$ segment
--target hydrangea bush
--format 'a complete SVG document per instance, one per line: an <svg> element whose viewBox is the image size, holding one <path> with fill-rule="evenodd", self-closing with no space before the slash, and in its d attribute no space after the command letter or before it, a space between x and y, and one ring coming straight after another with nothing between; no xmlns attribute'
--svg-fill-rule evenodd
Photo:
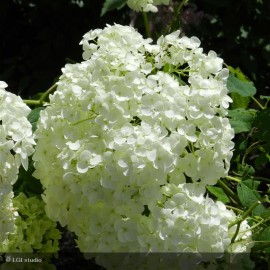
<svg viewBox="0 0 270 270"><path fill-rule="evenodd" d="M230 105L238 94L237 106L243 101L246 105L256 90L238 70L224 68L223 60L213 51L203 52L198 38L182 36L179 30L159 37L155 43L149 38L144 38L134 27L115 24L87 32L80 43L83 48L83 62L65 66L57 84L41 94L39 100L23 100L19 97L6 91L7 83L0 81L0 252L48 252L57 253L60 236L58 224L75 233L78 247L87 257L95 256L97 263L109 269L152 269L158 260L160 264L154 269L227 269L230 264L241 266L241 258L235 258L234 254L247 253L259 247L253 242L265 242L269 237L269 212L261 203L270 202L268 197L263 198L255 189L259 185L252 175L252 170L246 163L247 155L259 145L262 152L268 150L259 144L266 139L265 133L256 135L261 141L252 144L241 157L238 153L236 177L228 175L234 150L243 147L233 143L234 135L247 131L247 120L243 121L243 110L229 110ZM170 3L166 0L154 0L136 1L127 0L117 4L125 2L135 11L157 12L157 5ZM254 98L264 111L257 113L258 122L267 116L268 99L264 107ZM40 107L31 111L25 103ZM104 13L112 7L106 2ZM161 254L159 259L148 254ZM225 179L231 180L238 183L228 184ZM176 14L186 2L182 1ZM147 24L146 13L143 20ZM146 35L150 28L146 26ZM232 94L228 96L228 88Z"/></svg>
<svg viewBox="0 0 270 270"><path fill-rule="evenodd" d="M49 105L41 112L36 132L37 144L33 158L36 170L34 176L40 180L45 190L43 196L46 212L50 218L66 226L78 236L78 246L82 252L224 252L230 245L230 231L227 225L236 218L232 211L227 210L224 204L204 197L205 185L214 185L219 178L227 175L232 154L234 133L226 116L230 100L226 86L228 70L222 67L223 61L212 51L207 54L203 53L198 38L179 37L179 31L159 38L156 44L152 44L150 39L144 39L133 27L116 25L87 32L82 41L84 62L66 65L60 78L57 89L50 99ZM238 237L251 238L244 233ZM240 229L248 229L246 222Z"/></svg>

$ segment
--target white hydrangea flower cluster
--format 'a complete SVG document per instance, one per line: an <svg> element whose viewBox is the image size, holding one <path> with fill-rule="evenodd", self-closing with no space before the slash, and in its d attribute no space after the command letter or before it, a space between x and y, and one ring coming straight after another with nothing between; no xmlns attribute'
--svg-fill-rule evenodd
<svg viewBox="0 0 270 270"><path fill-rule="evenodd" d="M203 197L206 183L212 185L228 173L233 146L232 139L234 134L226 115L230 100L227 94L226 82L229 70L222 68L223 61L213 52L204 55L197 38L179 37L178 31L159 39L156 45L151 44L151 39L145 39L130 26L108 25L103 30L99 29L88 32L82 40L84 62L77 64L69 64L65 66L56 91L50 98L50 104L41 112L36 132L38 141L33 158L36 170L34 176L40 180L45 189L43 198L46 204L46 212L50 218L66 226L78 236L78 247L84 252L140 251L193 252L222 252L230 246L228 224L236 216L220 202L214 203L211 199Z"/></svg>
<svg viewBox="0 0 270 270"><path fill-rule="evenodd" d="M36 250L40 252L47 253L56 253L58 250L58 240L62 237L59 231L56 227L56 223L48 218L45 212L44 207L44 202L40 198L36 197L32 197L28 198L24 193L20 193L18 196L14 197L13 201L14 207L17 211L18 215L15 222L16 228L15 232L8 235L8 239L0 243L0 250L3 252L10 252L14 253L21 252L26 252L30 253Z"/></svg>
<svg viewBox="0 0 270 270"><path fill-rule="evenodd" d="M26 119L31 110L22 100L19 96L6 91L7 83L0 81L0 148L1 152L0 169L0 176L2 181L6 181L12 184L16 182L18 175L18 170L21 164L27 171L28 165L28 158L34 151L33 145L35 144L32 132L32 128L30 122Z"/></svg>
<svg viewBox="0 0 270 270"><path fill-rule="evenodd" d="M3 194L2 185L1 186L1 192L0 213L0 243L7 243L8 239L8 235L15 232L16 228L15 223L16 217L17 219L18 214L14 207L13 206L13 193L14 192L10 191L7 193Z"/></svg>
<svg viewBox="0 0 270 270"><path fill-rule="evenodd" d="M35 142L33 138L32 129L31 125L27 119L27 116L31 110L24 103L21 98L5 90L7 86L6 82L0 81L0 241L4 241L9 233L14 231L15 227L14 222L16 214L12 205L12 199L13 195L12 186L16 181L18 176L18 171L21 164L27 171L28 165L28 157L32 154L34 150L33 146Z"/></svg>
<svg viewBox="0 0 270 270"><path fill-rule="evenodd" d="M168 5L170 1L171 0L128 0L127 3L127 4L129 7L137 12L143 11L146 12L157 12L158 10L156 6L161 4Z"/></svg>
<svg viewBox="0 0 270 270"><path fill-rule="evenodd" d="M236 217L233 211L226 210L226 206L220 201L215 202L211 199L203 196L205 192L205 187L199 183L187 183L189 184L172 185L164 186L162 192L167 198L162 206L150 208L151 216L141 216L139 220L125 219L121 221L122 225L118 231L118 241L123 238L122 243L125 243L125 249L131 252L137 251L144 252L141 258L138 254L125 256L103 254L99 254L96 259L99 264L109 270L114 269L153 269L154 264L156 269L204 269L200 263L210 261L215 264L215 258L221 258L230 264L233 260L239 257L233 258L238 252L249 252L252 246L251 232L246 221L241 224L239 233L235 242L231 244L231 240L236 230L236 225L228 229L229 223L235 221ZM108 232L102 231L106 234L117 234L117 230ZM228 253L225 257L221 255L225 249ZM144 256L150 252L154 252L154 255ZM168 253L161 255L155 255L165 251ZM160 264L153 263L160 259Z"/></svg>
<svg viewBox="0 0 270 270"><path fill-rule="evenodd" d="M152 252L157 253L166 251L167 252L200 253L201 255L200 260L210 259L209 252L214 254L212 259L218 256L225 250L232 252L237 252L234 247L236 245L241 248L245 248L245 252L249 251L251 247L251 233L247 223L242 223L236 243L231 244L231 239L235 232L236 226L228 229L228 224L236 219L235 214L231 211L226 210L226 206L220 202L215 202L209 198L204 198L205 189L200 183L190 184L170 185L161 189L161 194L167 196L160 202L156 202L156 206L148 207L149 214L140 215L140 213L128 215L129 217L121 218L122 214L132 213L131 209L130 211L120 212L112 202L112 207L106 209L101 207L94 212L94 216L97 220L90 220L88 224L89 232L88 237L92 238L88 246L84 238L79 238L78 243L82 250L93 252L114 252L116 247L118 251L125 252ZM106 219L108 224L105 227ZM174 263L179 263L177 259Z"/></svg>

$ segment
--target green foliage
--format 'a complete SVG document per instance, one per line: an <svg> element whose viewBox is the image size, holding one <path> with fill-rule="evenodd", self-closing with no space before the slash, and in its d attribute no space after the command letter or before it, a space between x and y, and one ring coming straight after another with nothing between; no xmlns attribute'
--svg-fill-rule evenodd
<svg viewBox="0 0 270 270"><path fill-rule="evenodd" d="M36 129L36 125L39 118L40 112L40 111L44 109L44 107L36 107L38 108L33 109L28 116L28 118L27 116L29 122L31 123L32 127L32 128L33 133Z"/></svg>
<svg viewBox="0 0 270 270"><path fill-rule="evenodd" d="M250 165L246 164L242 164L242 179L246 179L251 176L254 175L255 171L253 167Z"/></svg>
<svg viewBox="0 0 270 270"><path fill-rule="evenodd" d="M76 62L81 61L81 47L77 45L81 39L83 34L92 29L101 28L107 23L110 24L117 23L128 24L128 17L124 18L119 11L115 11L107 16L100 17L101 10L104 0L100 1L83 0L84 4L82 8L75 4L71 4L82 1L72 0L59 0L55 1L45 0L32 1L28 0L0 0L0 35L1 39L0 54L1 63L0 68L0 79L8 83L10 89L25 99L29 99L29 97L34 97L36 93L48 88L53 82L55 78L61 75L61 69L71 58ZM20 46L17 46L19 40Z"/></svg>
<svg viewBox="0 0 270 270"><path fill-rule="evenodd" d="M19 215L15 221L17 232L8 236L8 244L0 247L6 252L18 252L49 253L53 253L57 252L58 248L58 241L61 237L60 231L56 227L56 223L48 218L45 211L45 204L40 197L34 196L28 197L23 193L19 193L13 200L14 208L16 208Z"/></svg>
<svg viewBox="0 0 270 270"><path fill-rule="evenodd" d="M265 243L266 245L267 243L268 241L268 248L265 244L266 251L269 252L270 252L270 246L269 248L270 240L270 227L268 227L266 228L262 231L257 239L257 241L261 241Z"/></svg>
<svg viewBox="0 0 270 270"><path fill-rule="evenodd" d="M106 0L103 5L101 13L101 16L104 16L106 13L115 9L119 9L118 10L122 8L126 5L127 0Z"/></svg>
<svg viewBox="0 0 270 270"><path fill-rule="evenodd" d="M25 194L30 197L33 196L37 195L41 195L43 193L43 189L41 184L39 180L33 177L32 175L35 170L33 162L31 156L29 159L29 163L28 170L26 170L21 166L19 170L19 173L18 178L16 182L13 187L14 193L16 195L17 195L21 192ZM40 111L44 109L44 107L38 107L34 109L33 109L28 116L28 119L32 126L33 133L36 129L36 125L39 118L40 112Z"/></svg>
<svg viewBox="0 0 270 270"><path fill-rule="evenodd" d="M254 254L255 254L258 256L254 258L261 262L265 261L268 261L268 265L269 267L270 255L270 226L266 226L268 225L266 223L265 225L254 233L254 238L255 244L253 248ZM270 215L269 210L268 212L268 221L270 217ZM260 269L264 269L262 268L257 268Z"/></svg>
<svg viewBox="0 0 270 270"><path fill-rule="evenodd" d="M15 184L13 186L14 194L17 195L21 192L22 192L28 196L31 197L31 196L40 195L43 193L43 189L41 184L39 180L33 177L32 175L35 170L32 159L30 157L29 163L29 167L27 171L21 166L19 171L19 175L17 180Z"/></svg>
<svg viewBox="0 0 270 270"><path fill-rule="evenodd" d="M229 112L230 122L236 134L243 132L249 132L251 129L254 118L254 111L250 110L246 110L243 108L237 108L239 109L230 110Z"/></svg>
<svg viewBox="0 0 270 270"><path fill-rule="evenodd" d="M235 70L232 66L228 66L228 68L231 74L234 74L239 80L244 81L248 81L248 79L245 75L238 66Z"/></svg>
<svg viewBox="0 0 270 270"><path fill-rule="evenodd" d="M270 96L268 96L260 95L260 99L265 100L266 100L266 102L264 106L264 108L267 108L268 104L270 100Z"/></svg>
<svg viewBox="0 0 270 270"><path fill-rule="evenodd" d="M254 125L256 128L254 135L258 140L262 140L265 144L264 147L267 152L270 152L270 124L269 126L270 120L270 108L268 108L259 112L258 112L254 120Z"/></svg>
<svg viewBox="0 0 270 270"><path fill-rule="evenodd" d="M270 110L267 106L270 99L270 96L261 96L259 101L255 98L256 90L254 86L242 72L239 68L235 69L229 66L230 73L227 85L233 100L233 103L228 115L232 126L235 132L235 148L234 157L231 163L231 173L237 175L238 183L236 186L232 183L228 183L228 187L236 194L241 204L236 204L244 211L243 215L248 218L250 225L254 226L253 235L253 239L255 244L252 250L257 253L251 255L256 267L261 267L260 261L265 268L267 264L267 257L265 251L270 252L269 243L270 222L269 195L270 185L269 172L270 150ZM260 104L261 100L266 100L265 104Z"/></svg>
<svg viewBox="0 0 270 270"><path fill-rule="evenodd" d="M253 83L249 81L239 79L239 78L234 75L230 73L229 76L227 83L227 87L230 93L236 92L237 93L241 96L244 97L250 97L255 95L256 93L256 88L255 88Z"/></svg>
<svg viewBox="0 0 270 270"><path fill-rule="evenodd" d="M261 200L261 198L258 192L255 190L250 189L245 183L246 182L241 182L243 183L239 183L237 187L237 193L242 204L246 209L250 208L256 202ZM252 214L254 216L261 216L266 210L264 206L260 204L253 209Z"/></svg>
<svg viewBox="0 0 270 270"><path fill-rule="evenodd" d="M250 103L251 99L250 97L244 97L240 96L237 92L233 92L231 93L231 97L233 101L233 102L231 106L231 109L235 109L240 108L247 109Z"/></svg>
<svg viewBox="0 0 270 270"><path fill-rule="evenodd" d="M207 186L207 190L217 198L217 200L222 201L224 203L229 203L230 201L230 200L222 188L213 186Z"/></svg>
<svg viewBox="0 0 270 270"><path fill-rule="evenodd" d="M256 180L250 179L246 179L248 180L244 180L243 182L249 189L254 190L256 191L258 188L260 183L261 182Z"/></svg>
<svg viewBox="0 0 270 270"><path fill-rule="evenodd" d="M188 5L182 15L182 26L186 35L191 36L199 36L206 51L213 49L223 58L225 62L235 67L239 66L243 71L255 84L261 95L269 95L268 91L270 83L269 79L270 75L270 70L269 65L270 59L269 30L267 26L270 22L270 18L269 14L270 8L269 1L265 0L256 0L252 1L242 0L235 1L231 0L190 0Z"/></svg>
<svg viewBox="0 0 270 270"><path fill-rule="evenodd" d="M233 108L241 108L246 109L248 106L250 102L250 97L254 96L256 93L256 88L255 88L253 83L250 81L248 79L242 72L239 68L235 69L233 67L229 66L228 67L230 72L229 77L227 83L227 87L229 91L232 95L233 102Z"/></svg>

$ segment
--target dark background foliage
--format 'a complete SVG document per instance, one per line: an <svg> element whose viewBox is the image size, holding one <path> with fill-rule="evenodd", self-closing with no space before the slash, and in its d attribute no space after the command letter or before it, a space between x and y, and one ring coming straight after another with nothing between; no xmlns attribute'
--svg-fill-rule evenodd
<svg viewBox="0 0 270 270"><path fill-rule="evenodd" d="M264 0L218 0L192 0L189 5L182 14L181 18L183 23L183 27L188 34L198 36L201 40L205 51L214 50L224 58L225 63L234 67L238 67L248 76L250 80L254 81L259 94L270 95L270 33L269 29L270 25L270 1Z"/></svg>
<svg viewBox="0 0 270 270"><path fill-rule="evenodd" d="M92 29L105 27L106 23L111 24L115 22L125 24L129 24L131 18L129 10L125 8L119 11L115 10L108 13L104 16L100 17L103 1L84 0L84 6L81 8L70 0L0 0L0 80L6 81L9 85L8 90L27 98L38 92L45 91L58 77L61 73L61 69L66 63L74 61L81 61L81 48L78 44L83 34ZM181 27L188 36L195 35L201 39L203 48L207 51L212 49L224 58L226 63L235 67L240 67L245 74L254 82L260 94L269 95L270 61L270 36L269 32L270 20L270 1L258 0L241 0L237 1L231 0L191 0L188 5L184 7L179 19ZM177 5L181 1L173 1Z"/></svg>
<svg viewBox="0 0 270 270"><path fill-rule="evenodd" d="M81 61L82 48L79 45L83 34L92 29L104 27L107 22L111 24L115 21L121 21L122 13L115 11L101 18L100 15L103 1L86 1L82 9L70 0L0 0L0 80L6 81L9 86L8 90L21 95L26 98L38 92L42 92L51 86L61 73L61 68L67 63L71 61Z"/></svg>

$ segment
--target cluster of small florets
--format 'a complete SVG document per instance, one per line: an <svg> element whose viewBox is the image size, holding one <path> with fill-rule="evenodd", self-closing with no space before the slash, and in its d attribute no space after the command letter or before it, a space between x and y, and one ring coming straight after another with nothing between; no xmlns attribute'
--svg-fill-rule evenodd
<svg viewBox="0 0 270 270"><path fill-rule="evenodd" d="M163 4L168 5L170 1L168 0L128 0L127 3L127 4L129 7L137 12L142 12L140 11L147 12L157 12L158 10L156 6L159 5Z"/></svg>
<svg viewBox="0 0 270 270"><path fill-rule="evenodd" d="M22 100L19 96L6 91L7 84L1 81L0 84L0 148L1 152L0 171L0 175L3 181L7 181L13 184L17 180L18 174L18 170L21 164L26 171L28 167L28 158L34 151L33 145L35 144L32 133L32 127L30 123L27 119L27 117L31 110Z"/></svg>
<svg viewBox="0 0 270 270"><path fill-rule="evenodd" d="M11 191L3 193L2 187L4 190L5 188L1 183L1 190L0 213L0 243L7 243L8 239L8 235L15 232L16 228L15 223L16 217L17 219L18 214L16 210L13 205L13 192Z"/></svg>
<svg viewBox="0 0 270 270"><path fill-rule="evenodd" d="M233 146L232 139L234 134L226 115L230 100L227 94L226 82L229 70L222 68L223 61L213 52L204 55L197 38L179 37L178 31L158 39L157 44L153 46L150 39L145 39L131 27L118 25L108 26L102 30L98 29L87 33L82 40L84 62L66 65L59 81L57 90L50 98L50 103L45 110L41 111L36 133L37 145L33 158L36 169L34 176L40 180L45 189L43 198L46 204L46 212L50 218L66 226L78 236L78 245L83 252L125 252L129 251L158 252L222 252L230 246L228 223L236 217L221 202L215 203L210 198L204 198L205 184L213 185L228 172Z"/></svg>
<svg viewBox="0 0 270 270"><path fill-rule="evenodd" d="M7 240L0 244L0 250L3 252L26 252L30 253L37 250L44 253L56 253L58 250L58 241L61 237L59 230L56 227L56 223L48 218L45 212L44 207L44 203L41 198L36 197L32 197L28 198L24 193L20 193L18 196L14 197L13 202L14 207L17 211L18 214L15 221L16 229L14 232L9 234Z"/></svg>
<svg viewBox="0 0 270 270"><path fill-rule="evenodd" d="M222 259L219 263L226 261L231 262L237 260L234 256L240 252L248 252L252 246L251 233L247 222L243 222L240 227L240 231L234 243L230 242L236 230L236 225L228 229L230 222L235 221L236 217L233 211L226 210L226 206L221 202L215 202L211 199L203 196L205 192L205 188L199 183L180 184L179 186L169 185L164 187L162 193L168 197L162 205L161 201L158 206L149 208L149 215L132 218L117 220L113 228L101 232L106 235L102 240L101 248L108 248L110 243L121 241L121 246L125 246L122 251L132 252L124 256L120 256L113 254L98 254L96 259L97 263L108 269L153 269L154 264L156 269L205 269L200 262L205 262L209 261L216 266L216 257ZM110 237L104 246L105 237L117 234L117 237ZM229 252L224 258L222 255L225 250ZM140 251L143 256L139 256L136 252ZM153 262L160 260L158 266ZM94 241L101 241L98 237ZM148 256L149 252L154 253ZM94 234L90 237L94 238Z"/></svg>
<svg viewBox="0 0 270 270"><path fill-rule="evenodd" d="M34 151L33 145L35 144L33 137L31 125L27 119L27 116L31 110L24 103L21 98L5 90L7 86L6 82L0 81L0 242L6 240L8 233L14 232L15 228L14 221L16 217L16 212L13 208L12 199L13 195L12 186L17 180L19 168L22 165L27 171L28 165L28 158Z"/></svg>

